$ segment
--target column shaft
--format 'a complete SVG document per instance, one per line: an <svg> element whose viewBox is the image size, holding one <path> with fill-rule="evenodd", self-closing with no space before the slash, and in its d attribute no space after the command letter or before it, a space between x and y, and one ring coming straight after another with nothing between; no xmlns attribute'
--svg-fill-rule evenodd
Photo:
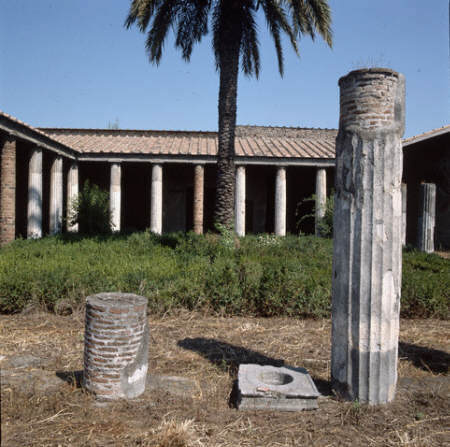
<svg viewBox="0 0 450 447"><path fill-rule="evenodd" d="M275 234L279 236L286 236L286 167L278 167L276 175L275 190L275 220L274 224L275 230Z"/></svg>
<svg viewBox="0 0 450 447"><path fill-rule="evenodd" d="M111 163L110 186L110 209L112 228L113 231L118 232L121 230L121 164L119 163Z"/></svg>
<svg viewBox="0 0 450 447"><path fill-rule="evenodd" d="M237 235L241 237L245 236L246 229L245 228L245 212L246 190L246 172L244 166L238 166L236 170L236 182L235 205L235 230Z"/></svg>
<svg viewBox="0 0 450 447"><path fill-rule="evenodd" d="M326 211L326 170L322 168L316 170L316 190L315 213L315 236L322 236L322 227L321 227Z"/></svg>
<svg viewBox="0 0 450 447"><path fill-rule="evenodd" d="M50 234L56 234L61 232L62 228L63 206L63 161L61 156L56 156L51 167L50 190Z"/></svg>
<svg viewBox="0 0 450 447"><path fill-rule="evenodd" d="M203 234L203 227L204 205L204 165L196 165L194 175L194 208L193 212L194 228L194 232L197 234Z"/></svg>
<svg viewBox="0 0 450 447"><path fill-rule="evenodd" d="M389 402L394 398L397 379L397 359L401 281L402 202L401 198L402 154L401 136L404 130L404 76L388 69L356 70L340 79L341 105L340 125L336 145L336 165L332 302L332 360L331 367L332 385L337 392L352 400L357 399L360 403L379 404Z"/></svg>
<svg viewBox="0 0 450 447"><path fill-rule="evenodd" d="M151 231L157 234L162 234L162 203L163 185L162 181L163 173L162 166L155 163L152 167L151 192Z"/></svg>
<svg viewBox="0 0 450 447"><path fill-rule="evenodd" d="M406 240L407 218L407 185L403 183L402 183L401 187L402 201L402 246L406 245Z"/></svg>
<svg viewBox="0 0 450 447"><path fill-rule="evenodd" d="M42 149L36 148L32 151L29 163L28 196L27 219L27 238L42 238L42 196L43 191L42 168Z"/></svg>
<svg viewBox="0 0 450 447"><path fill-rule="evenodd" d="M0 142L1 159L0 176L0 244L2 245L10 242L15 239L16 207L15 205L16 199L16 141L13 137L8 135L2 138Z"/></svg>
<svg viewBox="0 0 450 447"><path fill-rule="evenodd" d="M72 162L69 168L67 182L67 215L69 219L71 216L75 202L78 196L79 190L79 185L78 162ZM67 230L71 232L78 232L79 228L78 222L71 225L68 222L68 226Z"/></svg>
<svg viewBox="0 0 450 447"><path fill-rule="evenodd" d="M417 241L418 249L427 253L431 253L434 252L434 235L435 225L436 203L436 185L431 183L424 183L420 185L420 201L419 210L418 233Z"/></svg>

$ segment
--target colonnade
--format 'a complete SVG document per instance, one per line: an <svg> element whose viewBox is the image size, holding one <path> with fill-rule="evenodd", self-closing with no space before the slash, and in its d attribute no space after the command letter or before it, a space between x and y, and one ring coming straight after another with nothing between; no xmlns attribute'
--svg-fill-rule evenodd
<svg viewBox="0 0 450 447"><path fill-rule="evenodd" d="M27 232L28 238L42 238L43 206L43 158L42 149L36 148L32 151L29 163L29 170L27 222ZM63 220L63 158L58 155L52 160L50 175L49 228L50 235L62 232ZM157 234L161 234L163 225L163 164L154 163L151 170L150 213L150 230ZM276 171L275 182L275 196L274 231L276 235L282 236L286 235L287 193L287 171L286 166L279 166ZM110 210L112 229L117 232L121 230L122 189L122 164L118 162L110 162ZM238 165L236 169L235 200L235 230L238 236L244 236L246 232L246 165ZM198 234L203 234L205 169L204 164L195 164L194 171L193 223L194 231ZM324 215L326 196L326 169L318 168L316 172L316 234L319 234L318 226ZM70 215L73 203L79 192L79 170L77 161L71 161L68 169L67 180L66 214ZM71 232L78 232L78 225L69 223L67 229Z"/></svg>

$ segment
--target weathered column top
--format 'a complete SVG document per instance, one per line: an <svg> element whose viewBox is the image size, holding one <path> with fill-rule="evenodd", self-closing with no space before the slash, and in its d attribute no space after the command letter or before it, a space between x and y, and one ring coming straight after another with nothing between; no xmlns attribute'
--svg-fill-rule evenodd
<svg viewBox="0 0 450 447"><path fill-rule="evenodd" d="M404 132L405 100L405 79L403 75L389 68L371 68L352 71L339 79L340 93L340 130L347 130L362 133L376 133L394 132L401 136Z"/></svg>

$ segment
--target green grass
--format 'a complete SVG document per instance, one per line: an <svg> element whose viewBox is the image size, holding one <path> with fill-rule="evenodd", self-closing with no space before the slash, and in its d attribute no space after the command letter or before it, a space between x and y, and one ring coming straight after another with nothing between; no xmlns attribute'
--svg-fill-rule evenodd
<svg viewBox="0 0 450 447"><path fill-rule="evenodd" d="M147 233L84 238L78 235L50 237L39 240L18 240L0 250L0 313L18 312L31 302L37 302L52 310L57 302L63 299L79 303L89 294L107 291L133 292L148 297L150 312L161 313L176 308L201 309L231 315L254 315L265 316L286 315L302 317L326 317L330 315L332 241L309 236L278 238L269 235L249 236L238 241L236 250L229 239L214 235L174 234L159 236ZM405 250L403 264L402 317L431 317L448 318L448 302L450 294L450 262L437 256Z"/></svg>

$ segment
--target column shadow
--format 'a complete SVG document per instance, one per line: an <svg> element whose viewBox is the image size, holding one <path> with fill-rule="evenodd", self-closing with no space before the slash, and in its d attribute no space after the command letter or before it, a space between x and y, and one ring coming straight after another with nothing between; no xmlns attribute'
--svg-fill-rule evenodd
<svg viewBox="0 0 450 447"><path fill-rule="evenodd" d="M444 351L434 349L404 342L399 342L399 357L407 358L417 368L436 374L448 373L450 361L450 354Z"/></svg>
<svg viewBox="0 0 450 447"><path fill-rule="evenodd" d="M56 371L56 376L70 385L76 388L82 388L82 386L83 370L78 370L74 371Z"/></svg>
<svg viewBox="0 0 450 447"><path fill-rule="evenodd" d="M235 407L238 396L237 383L237 375L240 364L250 364L269 365L277 367L287 366L284 360L267 356L259 352L239 346L233 345L219 340L200 337L195 338L186 338L177 342L178 347L196 352L223 371L228 373L234 379L233 386L229 399L229 405ZM322 395L327 396L332 395L331 386L331 382L311 376L318 390ZM289 365L292 366L301 366L299 365Z"/></svg>

